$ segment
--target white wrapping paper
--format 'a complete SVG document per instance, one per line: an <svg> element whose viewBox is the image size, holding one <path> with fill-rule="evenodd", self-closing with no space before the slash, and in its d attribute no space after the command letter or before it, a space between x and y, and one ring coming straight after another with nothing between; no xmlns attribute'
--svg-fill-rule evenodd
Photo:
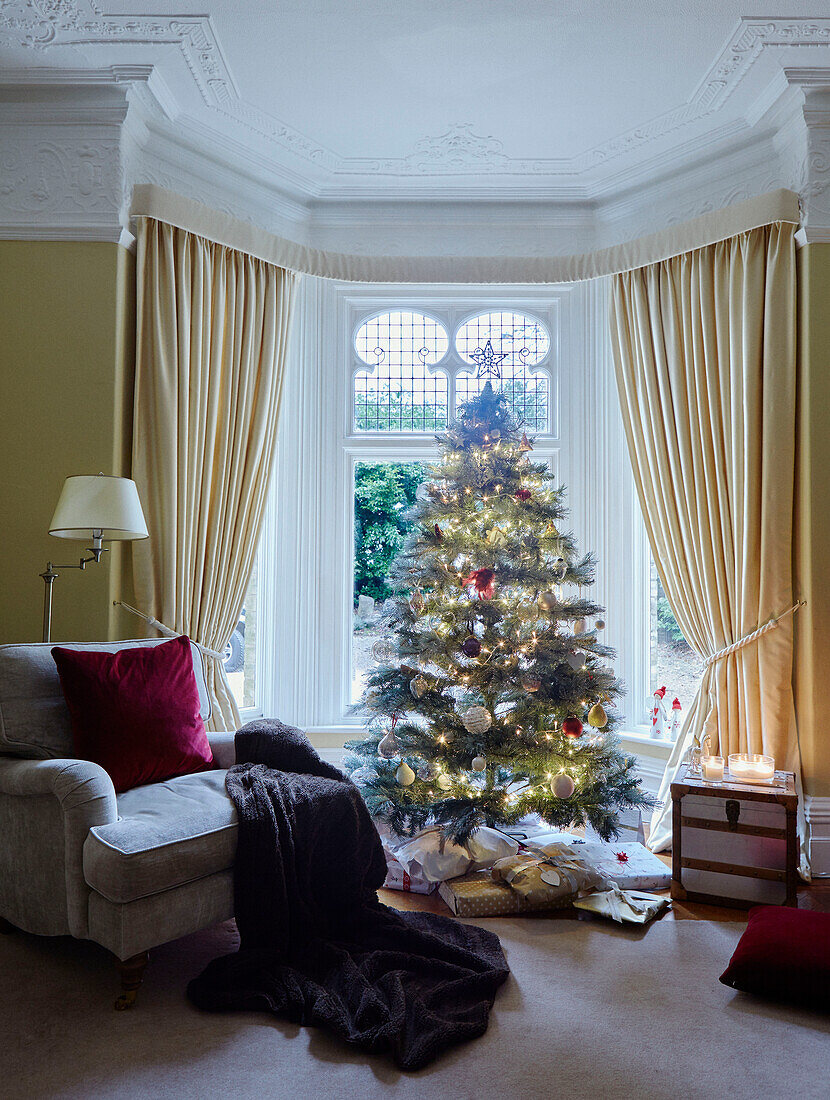
<svg viewBox="0 0 830 1100"><path fill-rule="evenodd" d="M622 890L612 884L611 889L595 893L576 899L573 903L576 908L596 913L621 923L646 923L669 905L669 900L665 897L643 892Z"/></svg>

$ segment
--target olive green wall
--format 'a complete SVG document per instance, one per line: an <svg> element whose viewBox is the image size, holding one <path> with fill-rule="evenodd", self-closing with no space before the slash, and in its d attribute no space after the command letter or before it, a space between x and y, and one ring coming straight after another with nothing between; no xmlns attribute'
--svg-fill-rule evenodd
<svg viewBox="0 0 830 1100"><path fill-rule="evenodd" d="M828 687L830 683L830 244L811 244L799 250L799 368L795 550L796 594L807 603L795 614L795 657L794 680L805 789L811 795L830 797L830 726L828 718Z"/></svg>
<svg viewBox="0 0 830 1100"><path fill-rule="evenodd" d="M47 528L65 477L77 473L124 472L127 395L131 387L133 324L130 308L134 262L130 253L116 244L92 242L46 242L0 241L0 551L0 642L40 640L43 583L39 576L49 558L58 564L77 563L86 544L49 537ZM111 623L110 598L116 572L106 553L101 564L63 572L54 585L53 640L99 640L118 633L118 621Z"/></svg>

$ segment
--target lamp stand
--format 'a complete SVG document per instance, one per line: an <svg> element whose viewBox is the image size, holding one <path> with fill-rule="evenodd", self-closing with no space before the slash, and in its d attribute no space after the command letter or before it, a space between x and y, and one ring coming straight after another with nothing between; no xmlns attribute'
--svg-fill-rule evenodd
<svg viewBox="0 0 830 1100"><path fill-rule="evenodd" d="M99 563L103 553L108 550L102 546L102 530L93 531L93 546L88 549L89 557L82 557L77 564L54 566L52 562L48 561L45 571L39 575L44 581L44 593L42 627L42 642L49 642L51 638L52 594L53 583L60 575L55 569L76 569L85 570L86 565L91 562Z"/></svg>

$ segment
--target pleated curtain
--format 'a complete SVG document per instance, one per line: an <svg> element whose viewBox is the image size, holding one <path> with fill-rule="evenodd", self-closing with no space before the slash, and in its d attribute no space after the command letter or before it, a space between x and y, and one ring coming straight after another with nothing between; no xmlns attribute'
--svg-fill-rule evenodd
<svg viewBox="0 0 830 1100"><path fill-rule="evenodd" d="M211 729L237 729L240 717L220 657L238 621L256 553L273 461L296 276L276 266L152 218L139 218L137 226L137 335L132 467L146 513L150 539L133 545L134 588L139 609L176 631L188 635L206 650L207 681L213 704Z"/></svg>
<svg viewBox="0 0 830 1100"><path fill-rule="evenodd" d="M778 222L670 259L614 276L610 319L615 368L628 447L653 556L670 604L686 639L709 663L671 755L659 794L661 804L653 815L649 845L655 851L669 846L671 840L670 785L694 739L709 733L713 751L773 754L777 768L800 772L792 686L793 634L793 585L792 558L795 457L796 287L794 225ZM778 625L724 656L718 654L776 618Z"/></svg>

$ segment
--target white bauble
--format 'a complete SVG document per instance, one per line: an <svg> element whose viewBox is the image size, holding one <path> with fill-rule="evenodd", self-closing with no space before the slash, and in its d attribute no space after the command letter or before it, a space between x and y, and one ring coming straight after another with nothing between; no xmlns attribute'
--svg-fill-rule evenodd
<svg viewBox="0 0 830 1100"><path fill-rule="evenodd" d="M573 625L573 631L575 635L584 634L587 630L587 622L585 618L578 618Z"/></svg>
<svg viewBox="0 0 830 1100"><path fill-rule="evenodd" d="M573 794L575 787L574 781L570 776L565 773L559 773L553 777L550 783L550 789L554 796L561 799L567 799Z"/></svg>
<svg viewBox="0 0 830 1100"><path fill-rule="evenodd" d="M396 771L396 780L402 787L407 787L413 783L415 779L415 773L406 761L402 761Z"/></svg>
<svg viewBox="0 0 830 1100"><path fill-rule="evenodd" d="M538 606L544 611L552 611L556 609L558 605L558 601L554 592L549 590L541 593L538 598L537 601Z"/></svg>
<svg viewBox="0 0 830 1100"><path fill-rule="evenodd" d="M446 791L450 789L452 785L452 780L447 774L442 773L437 776L435 781L436 785L442 790Z"/></svg>
<svg viewBox="0 0 830 1100"><path fill-rule="evenodd" d="M488 710L481 706L474 706L465 711L461 716L464 727L469 732L475 734L480 734L485 732L492 726L492 716Z"/></svg>
<svg viewBox="0 0 830 1100"><path fill-rule="evenodd" d="M378 752L380 756L386 759L392 758L398 754L400 750L400 745L393 731L389 730L378 744Z"/></svg>
<svg viewBox="0 0 830 1100"><path fill-rule="evenodd" d="M472 759L471 763L472 771L481 772L485 771L487 764L486 758L482 756L477 756Z"/></svg>

